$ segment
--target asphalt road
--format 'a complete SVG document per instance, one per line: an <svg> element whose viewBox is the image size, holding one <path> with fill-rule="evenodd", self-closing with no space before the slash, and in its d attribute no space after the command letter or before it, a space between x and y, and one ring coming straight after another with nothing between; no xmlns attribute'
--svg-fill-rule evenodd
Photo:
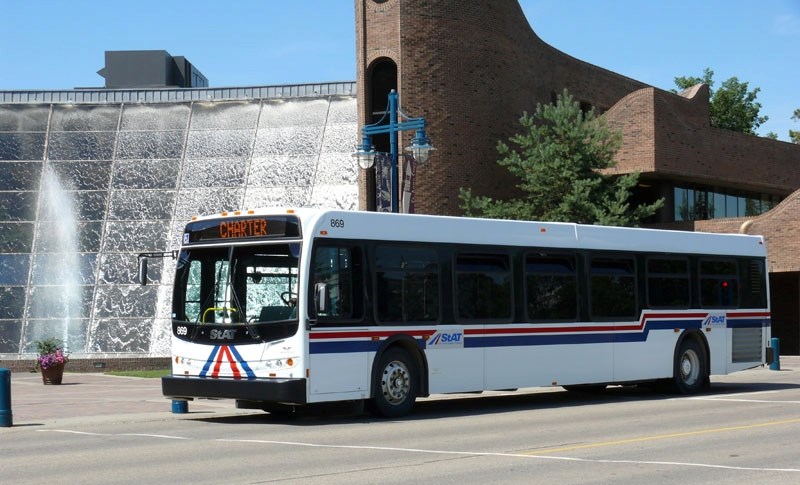
<svg viewBox="0 0 800 485"><path fill-rule="evenodd" d="M713 379L711 391L694 397L677 397L639 388L613 388L602 394L569 393L558 388L421 399L411 416L396 420L374 419L346 406L313 408L292 418L234 409L229 402L190 403L190 414L170 414L169 401L159 400L157 385L149 379L75 385L54 391L85 396L86 404L75 403L71 413L46 411L53 387L11 381L15 410L14 427L0 429L0 482L5 483L304 483L712 483L800 483L800 359L784 360L783 371L756 369ZM128 394L109 390L119 382L135 390ZM107 405L118 409L112 413L99 411Z"/></svg>

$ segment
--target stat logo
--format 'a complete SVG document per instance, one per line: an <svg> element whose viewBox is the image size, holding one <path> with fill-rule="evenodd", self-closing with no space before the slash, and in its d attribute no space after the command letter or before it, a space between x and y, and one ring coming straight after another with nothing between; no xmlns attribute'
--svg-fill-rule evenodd
<svg viewBox="0 0 800 485"><path fill-rule="evenodd" d="M443 331L436 331L426 342L428 348L463 348L464 344L464 336L463 331L453 331L449 332Z"/></svg>
<svg viewBox="0 0 800 485"><path fill-rule="evenodd" d="M724 314L716 315L711 315L707 316L703 323L704 327L710 326L715 327L724 327L726 324L726 317Z"/></svg>

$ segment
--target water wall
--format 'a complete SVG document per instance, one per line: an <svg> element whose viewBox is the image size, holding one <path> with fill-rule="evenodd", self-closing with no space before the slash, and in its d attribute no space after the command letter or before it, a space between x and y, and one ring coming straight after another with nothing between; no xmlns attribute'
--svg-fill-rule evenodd
<svg viewBox="0 0 800 485"><path fill-rule="evenodd" d="M172 259L150 260L149 276L153 283L143 287L135 283L137 253L177 249L183 225L194 215L265 206L328 207L356 210L358 201L357 170L349 154L358 138L355 95L335 95L210 101L70 103L58 102L0 104L0 360L30 357L32 340L52 336L63 340L73 356L169 356Z"/></svg>

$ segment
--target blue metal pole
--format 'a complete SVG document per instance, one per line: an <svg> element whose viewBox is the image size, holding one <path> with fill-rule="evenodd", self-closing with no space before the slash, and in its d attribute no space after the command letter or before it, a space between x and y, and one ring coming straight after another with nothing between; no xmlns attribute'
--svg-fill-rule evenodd
<svg viewBox="0 0 800 485"><path fill-rule="evenodd" d="M391 190L392 198L391 209L393 213L399 213L399 201L398 146L398 115L397 111L398 107L398 93L393 89L389 94L388 102L389 116L390 149L391 163Z"/></svg>
<svg viewBox="0 0 800 485"><path fill-rule="evenodd" d="M771 338L770 346L773 350L773 361L770 365L770 370L780 370L780 347L779 338Z"/></svg>
<svg viewBox="0 0 800 485"><path fill-rule="evenodd" d="M0 427L11 427L13 423L11 404L10 369L0 368Z"/></svg>

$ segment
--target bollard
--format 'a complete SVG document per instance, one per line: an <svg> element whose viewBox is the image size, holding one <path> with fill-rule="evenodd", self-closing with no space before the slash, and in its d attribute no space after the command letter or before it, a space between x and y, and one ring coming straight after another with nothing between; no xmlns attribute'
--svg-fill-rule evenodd
<svg viewBox="0 0 800 485"><path fill-rule="evenodd" d="M779 338L771 338L770 346L773 350L773 361L770 365L770 370L780 370L780 347Z"/></svg>
<svg viewBox="0 0 800 485"><path fill-rule="evenodd" d="M0 368L0 427L11 427L13 424L11 404L10 369Z"/></svg>
<svg viewBox="0 0 800 485"><path fill-rule="evenodd" d="M183 400L172 400L172 414L181 414L188 413L188 402Z"/></svg>

